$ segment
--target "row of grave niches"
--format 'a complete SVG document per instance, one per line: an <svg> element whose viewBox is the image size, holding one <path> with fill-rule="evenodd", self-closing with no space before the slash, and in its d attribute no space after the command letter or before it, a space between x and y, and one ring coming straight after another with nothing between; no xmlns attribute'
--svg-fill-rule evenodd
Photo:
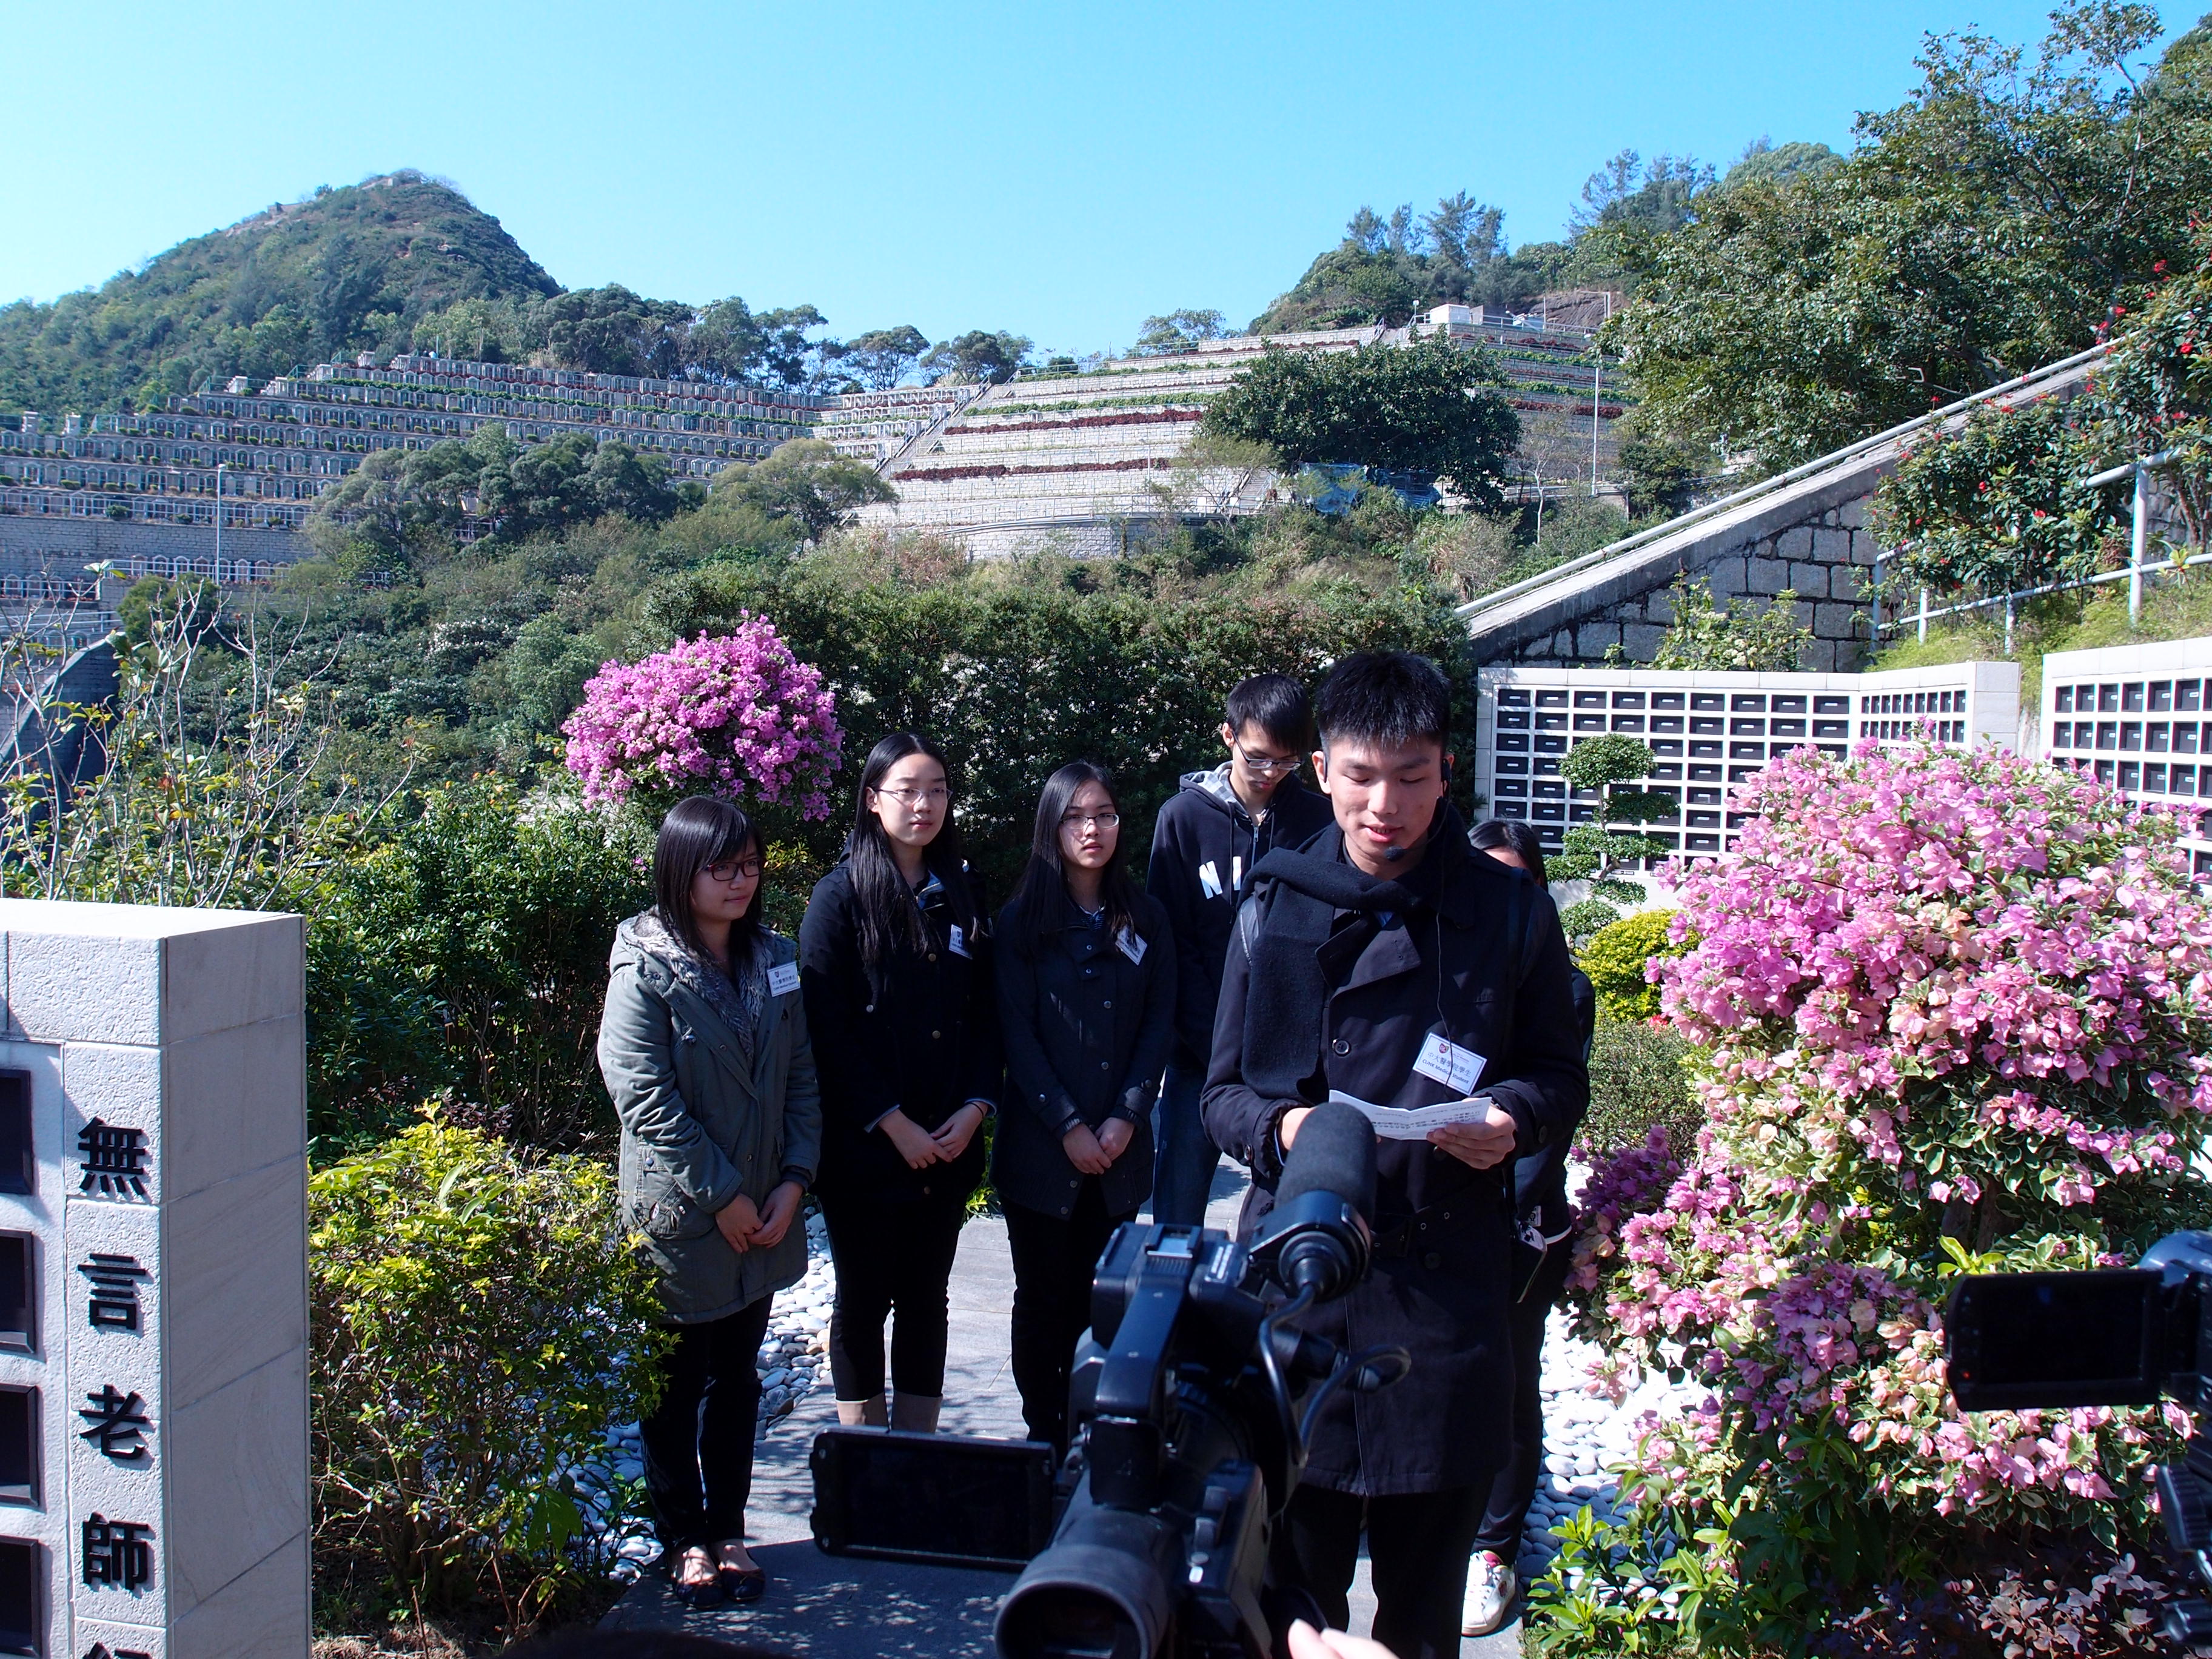
<svg viewBox="0 0 2212 1659"><path fill-rule="evenodd" d="M2205 694L2208 683L2199 679L2095 683L2061 685L2054 690L2055 714L2197 712L2206 708Z"/></svg>
<svg viewBox="0 0 2212 1659"><path fill-rule="evenodd" d="M1656 754L1681 753L1680 744L1663 744L1659 739L1674 737L1849 741L1855 698L1846 694L1734 694L1686 692L1595 692L1510 688L1498 690L1496 721L1499 749L1530 750L1530 739L1510 740L1510 734L1530 732L1536 753L1564 753L1571 738L1611 732L1635 736L1650 742ZM1868 695L1856 698L1861 736L1894 740L1920 736L1931 729L1938 741L1965 741L1966 720L1930 716L1965 715L1967 693L1962 690ZM1702 752L1693 741L1690 754Z"/></svg>
<svg viewBox="0 0 2212 1659"><path fill-rule="evenodd" d="M2098 781L2123 793L2212 799L2212 764L2197 765L2143 761L2121 761L2065 755L2051 756L2052 763L2094 772Z"/></svg>
<svg viewBox="0 0 2212 1659"><path fill-rule="evenodd" d="M2160 720L2096 720L2053 722L2049 746L2055 750L2094 750L2194 755L2212 750L2212 722Z"/></svg>

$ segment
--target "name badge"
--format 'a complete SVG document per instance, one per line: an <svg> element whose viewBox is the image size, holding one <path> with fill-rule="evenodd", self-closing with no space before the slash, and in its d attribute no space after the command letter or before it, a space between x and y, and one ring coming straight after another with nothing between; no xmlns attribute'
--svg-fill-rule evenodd
<svg viewBox="0 0 2212 1659"><path fill-rule="evenodd" d="M1197 872L1203 896L1210 898L1220 896L1224 891L1216 865L1212 860L1200 865Z"/></svg>
<svg viewBox="0 0 2212 1659"><path fill-rule="evenodd" d="M1453 1043L1441 1034L1432 1033L1425 1039L1413 1069L1463 1095L1473 1090L1486 1062L1485 1056Z"/></svg>
<svg viewBox="0 0 2212 1659"><path fill-rule="evenodd" d="M972 959L972 954L969 947L963 928L959 924L950 924L948 929L948 949L953 953Z"/></svg>
<svg viewBox="0 0 2212 1659"><path fill-rule="evenodd" d="M800 973L796 963L786 963L771 967L768 977L768 988L771 996L781 996L799 990L800 984Z"/></svg>
<svg viewBox="0 0 2212 1659"><path fill-rule="evenodd" d="M1125 927L1118 934L1116 943L1120 951L1134 964L1140 964L1148 949L1146 941Z"/></svg>

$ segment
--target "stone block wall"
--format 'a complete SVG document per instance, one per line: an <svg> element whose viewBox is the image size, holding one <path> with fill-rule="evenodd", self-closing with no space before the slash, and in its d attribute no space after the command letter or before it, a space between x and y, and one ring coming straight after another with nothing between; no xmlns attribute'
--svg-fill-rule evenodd
<svg viewBox="0 0 2212 1659"><path fill-rule="evenodd" d="M1871 645L1869 587L1877 547L1864 526L1865 496L1818 508L1804 520L1743 538L1725 532L1684 549L1676 559L1652 573L1651 584L1632 594L1603 599L1585 612L1490 659L1499 662L1603 666L1608 649L1618 646L1632 662L1650 662L1674 617L1671 585L1680 573L1705 579L1717 602L1741 599L1771 604L1785 590L1792 591L1795 618L1814 635L1801 666L1808 672L1851 672L1862 666Z"/></svg>

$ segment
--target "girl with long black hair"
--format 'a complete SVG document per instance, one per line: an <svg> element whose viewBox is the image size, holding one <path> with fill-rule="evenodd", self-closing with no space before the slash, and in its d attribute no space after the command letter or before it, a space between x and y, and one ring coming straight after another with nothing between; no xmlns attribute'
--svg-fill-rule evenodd
<svg viewBox="0 0 2212 1659"><path fill-rule="evenodd" d="M645 1482L659 1534L680 1597L691 1606L757 1599L766 1581L743 1542L760 1387L755 1363L775 1292L801 1279L807 1261L799 1203L815 1173L822 1139L819 1096L793 943L762 925L762 843L745 812L725 801L696 797L677 804L659 828L654 858L655 904L617 928L597 1054L621 1123L619 1191L624 1212L659 1273L661 1302L677 1334L660 1403L642 1425Z"/></svg>
<svg viewBox="0 0 2212 1659"><path fill-rule="evenodd" d="M1078 1339L1088 1322L1093 1268L1114 1227L1134 1216L1152 1188L1151 1108L1174 1039L1175 955L1164 908L1130 881L1122 856L1120 810L1107 773L1085 762L1055 771L1041 793L1030 858L1015 896L1000 915L999 1001L1009 1074L1009 1105L995 1143L994 1176L1004 1206L1017 1282L1012 1322L1012 1365L1030 1437L1065 1449L1069 1373Z"/></svg>
<svg viewBox="0 0 2212 1659"><path fill-rule="evenodd" d="M995 1109L1001 1066L986 923L959 848L945 757L932 742L909 732L878 742L862 771L846 858L815 887L799 936L804 995L820 1062L826 1139L818 1188L838 1280L829 1349L840 1421L925 1431L935 1429L942 1402L948 1323L947 1287L967 1202L981 1177L984 1124ZM889 1368L893 1400L886 1406L885 1320L894 1320Z"/></svg>

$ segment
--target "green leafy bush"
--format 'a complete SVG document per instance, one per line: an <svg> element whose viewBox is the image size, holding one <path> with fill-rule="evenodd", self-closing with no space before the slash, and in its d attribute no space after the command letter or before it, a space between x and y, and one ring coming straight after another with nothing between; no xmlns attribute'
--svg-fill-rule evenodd
<svg viewBox="0 0 2212 1659"><path fill-rule="evenodd" d="M1662 909L1640 912L1601 927L1579 950L1578 964L1595 987L1600 1017L1618 1021L1648 1019L1659 1012L1658 989L1645 980L1645 966L1654 957L1681 954L1683 947L1671 944L1668 930L1675 913Z"/></svg>
<svg viewBox="0 0 2212 1659"><path fill-rule="evenodd" d="M1677 1156L1686 1155L1703 1116L1691 1093L1684 1066L1689 1046L1668 1028L1642 1019L1614 1019L1600 1016L1589 1059L1590 1104L1576 1139L1587 1154L1603 1158L1623 1149L1647 1145L1652 1127L1661 1128Z"/></svg>
<svg viewBox="0 0 2212 1659"><path fill-rule="evenodd" d="M355 1148L388 1132L423 1094L441 1093L453 1115L533 1146L571 1149L608 1141L614 1119L596 1067L594 1043L613 928L650 896L650 836L638 821L561 799L527 801L501 784L483 783L429 792L383 843L359 851L324 872L317 890L297 900L310 915L308 995L311 1127L325 1146Z"/></svg>
<svg viewBox="0 0 2212 1659"><path fill-rule="evenodd" d="M1741 599L1717 604L1708 582L1683 574L1669 588L1674 618L1654 654L1651 667L1668 670L1795 672L1801 667L1803 651L1814 642L1812 630L1798 623L1796 591L1785 587L1762 608Z"/></svg>
<svg viewBox="0 0 2212 1659"><path fill-rule="evenodd" d="M487 1136L433 1120L316 1173L309 1182L314 1553L324 1592L338 1603L381 1593L418 1611L458 1607L479 1596L496 1602L509 1633L520 1633L569 1591L605 1575L632 1505L613 1472L605 1431L650 1409L664 1345L653 1272L623 1235L612 1170L594 1160L526 1158Z"/></svg>

